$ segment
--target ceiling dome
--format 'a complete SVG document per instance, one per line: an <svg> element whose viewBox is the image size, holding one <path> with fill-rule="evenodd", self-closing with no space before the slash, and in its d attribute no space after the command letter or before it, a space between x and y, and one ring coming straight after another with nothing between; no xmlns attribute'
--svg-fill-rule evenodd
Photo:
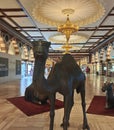
<svg viewBox="0 0 114 130"><path fill-rule="evenodd" d="M72 22L73 23L79 25L77 26L82 26L95 22L102 16L103 16L104 12L105 11L103 6L96 0L60 0L46 0L40 1L42 0L37 0L35 4L35 6L32 13L33 17L38 21L42 23L48 24L49 25L58 26L62 24L66 21L66 13L68 12L64 13L62 12L63 10L68 9L72 10L74 11L70 14L69 15L70 19Z"/></svg>

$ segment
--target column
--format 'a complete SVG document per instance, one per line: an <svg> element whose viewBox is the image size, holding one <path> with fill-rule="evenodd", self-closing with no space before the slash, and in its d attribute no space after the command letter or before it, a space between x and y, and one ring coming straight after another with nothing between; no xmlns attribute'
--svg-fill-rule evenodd
<svg viewBox="0 0 114 130"><path fill-rule="evenodd" d="M103 72L101 71L103 70L102 61L100 61L99 68L99 73L101 76Z"/></svg>
<svg viewBox="0 0 114 130"><path fill-rule="evenodd" d="M107 62L107 76L112 76L110 74L111 64L109 59Z"/></svg>

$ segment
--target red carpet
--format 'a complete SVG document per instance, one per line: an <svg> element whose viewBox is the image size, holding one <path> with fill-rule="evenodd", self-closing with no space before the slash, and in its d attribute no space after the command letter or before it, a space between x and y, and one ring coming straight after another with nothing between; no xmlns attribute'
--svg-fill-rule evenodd
<svg viewBox="0 0 114 130"><path fill-rule="evenodd" d="M10 98L6 99L9 101L22 111L24 113L28 116L31 116L42 113L47 112L50 110L50 105L48 104L43 105L37 104L32 103L25 100L23 95L22 97L18 97ZM64 107L62 106L64 106L62 101L56 99L56 102L55 109L59 109Z"/></svg>
<svg viewBox="0 0 114 130"><path fill-rule="evenodd" d="M109 116L114 116L114 108L112 109L105 109L105 107L106 97L104 96L94 96L94 98L93 98L91 103L90 104L89 109L88 107L87 113L92 114L102 115Z"/></svg>

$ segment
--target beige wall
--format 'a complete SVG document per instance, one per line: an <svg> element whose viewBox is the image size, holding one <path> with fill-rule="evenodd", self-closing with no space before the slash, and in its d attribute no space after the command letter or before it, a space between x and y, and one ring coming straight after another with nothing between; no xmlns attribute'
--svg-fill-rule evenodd
<svg viewBox="0 0 114 130"><path fill-rule="evenodd" d="M21 57L19 56L10 55L5 53L1 53L0 51L0 57L8 58L8 66L9 70L8 71L8 76L0 77L0 83L1 83L14 80L22 78L21 77L21 75L16 75L16 60L21 60Z"/></svg>

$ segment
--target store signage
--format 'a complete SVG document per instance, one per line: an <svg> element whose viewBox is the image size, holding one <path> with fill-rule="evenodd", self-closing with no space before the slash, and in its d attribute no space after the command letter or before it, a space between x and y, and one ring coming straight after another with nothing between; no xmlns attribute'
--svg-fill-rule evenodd
<svg viewBox="0 0 114 130"><path fill-rule="evenodd" d="M8 76L8 59L6 58L0 57L0 77L7 76Z"/></svg>
<svg viewBox="0 0 114 130"><path fill-rule="evenodd" d="M21 61L20 60L16 60L16 75L20 75L21 73Z"/></svg>

